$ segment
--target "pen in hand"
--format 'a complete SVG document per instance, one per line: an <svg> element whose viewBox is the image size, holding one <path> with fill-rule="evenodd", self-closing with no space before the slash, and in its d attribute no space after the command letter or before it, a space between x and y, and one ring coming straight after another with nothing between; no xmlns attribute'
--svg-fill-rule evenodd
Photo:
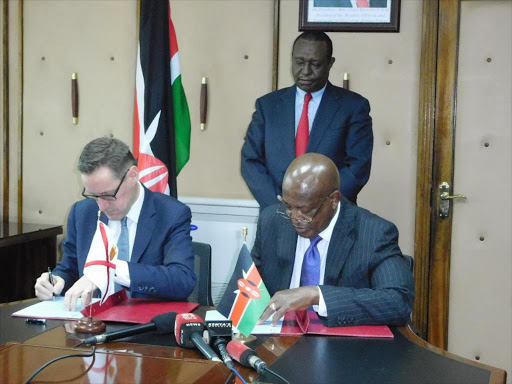
<svg viewBox="0 0 512 384"><path fill-rule="evenodd" d="M53 277L53 275L50 267L48 267L49 281L52 286L54 286ZM55 295L56 294L52 293L53 299L55 302Z"/></svg>

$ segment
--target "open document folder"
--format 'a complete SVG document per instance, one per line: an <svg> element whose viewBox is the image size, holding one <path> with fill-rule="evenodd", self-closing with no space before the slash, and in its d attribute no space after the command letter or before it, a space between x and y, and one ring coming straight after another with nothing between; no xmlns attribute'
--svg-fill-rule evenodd
<svg viewBox="0 0 512 384"><path fill-rule="evenodd" d="M65 320L78 320L90 314L94 317L104 321L133 323L138 324L142 324L150 322L153 317L167 312L186 313L192 312L200 304L185 302L173 302L148 299L128 298L124 289L112 295L101 305L98 298L93 298L91 304L84 309L81 305L81 299L77 300L77 311L66 311L64 308L64 297L55 297L55 300L43 301L23 309L12 314L13 317L20 317L50 319Z"/></svg>
<svg viewBox="0 0 512 384"><path fill-rule="evenodd" d="M40 302L20 310L12 314L13 317L35 318L63 320L77 320L83 318L84 316L81 312L82 308L81 299L78 299L77 304L76 311L66 311L64 305L64 297L58 295L54 300L42 301ZM96 298L92 299L92 303L99 301L99 299Z"/></svg>
<svg viewBox="0 0 512 384"><path fill-rule="evenodd" d="M320 335L339 336L365 337L374 338L391 338L395 337L387 325L366 325L338 327L328 327L323 324L315 311L293 311L288 313L274 326L271 324L272 316L261 325L256 325L251 334L295 335L310 334ZM216 311L208 311L205 320L227 320L224 316ZM234 333L238 331L233 327Z"/></svg>

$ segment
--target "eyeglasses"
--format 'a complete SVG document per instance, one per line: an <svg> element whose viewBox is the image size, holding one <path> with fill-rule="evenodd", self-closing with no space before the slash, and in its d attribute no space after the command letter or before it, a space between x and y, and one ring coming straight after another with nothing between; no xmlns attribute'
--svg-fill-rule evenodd
<svg viewBox="0 0 512 384"><path fill-rule="evenodd" d="M97 201L99 199L101 199L107 201L113 201L118 200L116 196L127 174L130 169L128 169L123 176L119 184L115 190L113 194L104 194L100 195L88 194L85 193L85 187L83 188L82 195L85 198Z"/></svg>
<svg viewBox="0 0 512 384"><path fill-rule="evenodd" d="M311 224L316 216L320 211L324 204L328 199L335 191L333 191L327 195L322 202L318 208L314 211L315 213L310 218L305 215L301 214L304 218L299 218L295 215L295 219L299 224L306 225ZM291 220L293 213L291 207L284 202L281 202L278 207L276 213L286 219Z"/></svg>

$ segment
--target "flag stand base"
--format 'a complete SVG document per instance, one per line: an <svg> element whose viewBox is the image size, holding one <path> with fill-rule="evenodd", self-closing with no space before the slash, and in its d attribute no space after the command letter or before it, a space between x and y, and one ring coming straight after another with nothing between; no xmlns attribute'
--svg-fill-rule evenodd
<svg viewBox="0 0 512 384"><path fill-rule="evenodd" d="M105 331L106 327L104 322L96 318L89 317L85 317L77 321L76 325L75 332L84 333L100 333Z"/></svg>
<svg viewBox="0 0 512 384"><path fill-rule="evenodd" d="M236 333L233 337L234 340L237 340L245 344L256 340L258 338L254 335L250 335L247 337L246 337L241 333Z"/></svg>

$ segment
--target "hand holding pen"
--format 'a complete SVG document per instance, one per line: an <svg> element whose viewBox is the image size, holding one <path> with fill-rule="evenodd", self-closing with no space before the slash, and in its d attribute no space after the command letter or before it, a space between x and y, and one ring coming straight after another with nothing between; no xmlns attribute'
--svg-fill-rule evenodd
<svg viewBox="0 0 512 384"><path fill-rule="evenodd" d="M50 267L48 267L49 281L53 288L54 285L53 276L53 275ZM55 301L55 295L52 291L53 301Z"/></svg>
<svg viewBox="0 0 512 384"><path fill-rule="evenodd" d="M64 287L65 283L63 278L54 274L51 270L51 268L48 268L48 271L41 274L41 276L36 280L35 289L35 295L41 300L49 300L53 298L61 293Z"/></svg>

